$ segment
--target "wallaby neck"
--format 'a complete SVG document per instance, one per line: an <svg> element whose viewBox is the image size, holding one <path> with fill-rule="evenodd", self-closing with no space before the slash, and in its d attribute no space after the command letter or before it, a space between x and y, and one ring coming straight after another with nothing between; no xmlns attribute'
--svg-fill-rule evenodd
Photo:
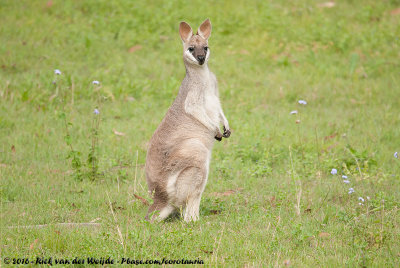
<svg viewBox="0 0 400 268"><path fill-rule="evenodd" d="M207 82L209 79L209 71L207 63L203 64L205 65L198 66L197 64L197 66L186 64L185 65L186 71L186 75L189 80L196 81Z"/></svg>
<svg viewBox="0 0 400 268"><path fill-rule="evenodd" d="M176 101L178 103L185 102L188 92L195 92L195 96L204 96L210 89L210 72L206 63L200 66L196 66L189 64L185 63L186 75L183 81L178 94Z"/></svg>

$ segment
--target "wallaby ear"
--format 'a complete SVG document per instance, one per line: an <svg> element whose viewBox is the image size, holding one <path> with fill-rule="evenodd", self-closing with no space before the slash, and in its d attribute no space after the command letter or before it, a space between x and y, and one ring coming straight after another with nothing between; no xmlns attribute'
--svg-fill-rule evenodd
<svg viewBox="0 0 400 268"><path fill-rule="evenodd" d="M206 19L200 26L198 29L197 34L204 38L204 39L208 39L210 37L211 33L211 29L212 29L210 20L208 19Z"/></svg>
<svg viewBox="0 0 400 268"><path fill-rule="evenodd" d="M181 22L180 25L179 30L180 36L183 42L184 42L188 41L190 37L192 37L193 34L192 29L189 24L188 24L185 22Z"/></svg>

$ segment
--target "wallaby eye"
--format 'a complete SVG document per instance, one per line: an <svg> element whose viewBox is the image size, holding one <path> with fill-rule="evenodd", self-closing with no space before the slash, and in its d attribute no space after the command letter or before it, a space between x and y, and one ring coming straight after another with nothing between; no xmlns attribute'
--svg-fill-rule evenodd
<svg viewBox="0 0 400 268"><path fill-rule="evenodd" d="M194 47L190 47L188 48L189 52L193 52L194 51Z"/></svg>
<svg viewBox="0 0 400 268"><path fill-rule="evenodd" d="M206 47L208 46L204 47L204 51L208 52L206 51L208 51L208 47Z"/></svg>

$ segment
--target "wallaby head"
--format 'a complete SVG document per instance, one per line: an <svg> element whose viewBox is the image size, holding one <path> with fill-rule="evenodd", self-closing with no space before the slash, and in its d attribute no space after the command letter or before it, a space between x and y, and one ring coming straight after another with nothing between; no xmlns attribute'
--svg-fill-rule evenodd
<svg viewBox="0 0 400 268"><path fill-rule="evenodd" d="M185 22L181 22L179 30L180 35L183 42L183 57L186 64L196 65L198 66L207 63L210 53L208 45L208 39L211 34L211 24L209 19L206 19L200 26L195 36L189 24Z"/></svg>

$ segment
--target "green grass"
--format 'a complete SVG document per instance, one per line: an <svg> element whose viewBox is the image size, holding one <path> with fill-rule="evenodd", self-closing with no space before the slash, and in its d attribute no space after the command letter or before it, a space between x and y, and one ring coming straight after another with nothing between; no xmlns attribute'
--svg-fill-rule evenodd
<svg viewBox="0 0 400 268"><path fill-rule="evenodd" d="M210 1L49 1L8 1L0 1L0 101L1 263L5 257L46 258L103 257L141 259L202 259L206 265L231 266L283 266L289 261L293 267L306 266L333 267L340 266L399 267L400 249L399 203L400 193L400 159L395 159L393 153L400 150L400 39L400 15L392 15L390 11L400 7L400 1L337 1L334 8L319 8L320 1ZM208 16L214 28L210 39L211 57L209 65L218 78L222 103L233 132L230 138L215 144L208 183L203 195L199 222L187 224L177 218L156 225L143 221L148 208L134 197L134 193L149 200L143 168L148 141L176 95L184 74L178 25L181 20L187 21L195 28ZM85 173L79 180L68 156L70 150L66 143L64 121L59 117L65 112L73 147L85 162L91 146L91 124L98 94L102 97L97 151L100 173L94 181ZM66 222L89 222L93 220L101 224L101 228L61 228L54 224ZM11 229L7 227L48 224L44 229ZM98 92L91 83L94 79L102 83ZM352 184L342 183L341 174L346 174ZM301 98L309 102L305 107L297 103ZM366 200L363 206L358 205L359 195ZM138 45L140 49L130 53L128 49ZM230 195L220 195L229 190L238 190ZM53 69L61 69L62 75L56 76ZM337 175L330 175L331 168L339 170ZM290 115L291 110L299 110L299 115ZM126 134L122 136L114 134L115 130ZM351 186L356 193L347 194Z"/></svg>

